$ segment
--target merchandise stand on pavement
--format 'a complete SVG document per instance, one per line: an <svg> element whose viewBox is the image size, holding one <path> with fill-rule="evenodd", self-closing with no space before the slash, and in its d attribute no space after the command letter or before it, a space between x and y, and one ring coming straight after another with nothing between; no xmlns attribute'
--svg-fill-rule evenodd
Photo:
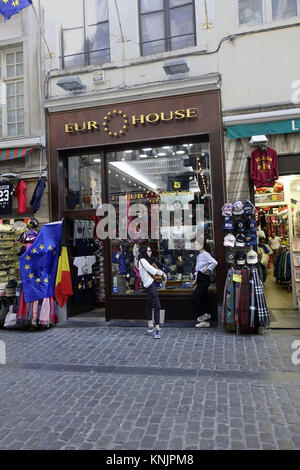
<svg viewBox="0 0 300 470"><path fill-rule="evenodd" d="M244 333L258 333L263 334L265 327L269 325L269 316L262 285L258 271L258 257L256 249L257 243L257 226L255 218L255 208L251 202L247 201L243 204L240 200L234 203L228 202L222 207L222 214L225 218L223 229L225 232L224 245L227 249L226 256L226 262L229 267L225 283L223 300L222 319L222 323L224 327L237 334Z"/></svg>

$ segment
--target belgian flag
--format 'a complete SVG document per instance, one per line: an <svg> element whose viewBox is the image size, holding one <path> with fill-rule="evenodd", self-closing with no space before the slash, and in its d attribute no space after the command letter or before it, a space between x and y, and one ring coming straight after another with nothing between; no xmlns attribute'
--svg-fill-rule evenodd
<svg viewBox="0 0 300 470"><path fill-rule="evenodd" d="M70 271L68 255L65 239L64 220L63 223L61 241L61 248L60 255L58 260L58 264L56 277L55 292L55 298L60 307L63 307L69 298L69 297L73 295L73 291Z"/></svg>

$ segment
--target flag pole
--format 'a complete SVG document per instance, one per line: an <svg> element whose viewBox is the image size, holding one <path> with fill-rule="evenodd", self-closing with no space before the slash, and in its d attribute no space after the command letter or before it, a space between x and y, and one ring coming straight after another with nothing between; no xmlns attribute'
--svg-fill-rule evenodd
<svg viewBox="0 0 300 470"><path fill-rule="evenodd" d="M47 58L50 59L54 57L54 53L51 52L48 44L40 22L35 8L33 2L32 3L32 7L37 21L43 38L48 51L48 55Z"/></svg>

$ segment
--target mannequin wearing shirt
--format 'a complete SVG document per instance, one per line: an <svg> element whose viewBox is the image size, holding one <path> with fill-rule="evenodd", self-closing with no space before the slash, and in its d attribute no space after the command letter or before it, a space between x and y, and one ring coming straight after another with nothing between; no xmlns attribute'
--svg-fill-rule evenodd
<svg viewBox="0 0 300 470"><path fill-rule="evenodd" d="M143 285L145 289L147 298L147 303L146 312L148 324L148 333L154 333L154 338L159 340L160 336L160 302L157 291L156 285L152 276L157 275L161 275L167 281L167 275L162 271L153 267L151 261L152 252L150 247L141 246L139 250L139 260L138 267L140 276L142 280ZM154 309L155 332L152 317L152 309Z"/></svg>
<svg viewBox="0 0 300 470"><path fill-rule="evenodd" d="M199 327L208 327L211 325L208 321L211 317L209 312L208 297L208 290L210 283L210 276L213 272L218 263L205 249L204 246L199 245L196 241L196 245L199 250L199 253L196 260L195 275L195 280L191 284L193 288L197 284L196 288L193 293L191 299L195 309L200 316L196 318L199 323L194 326Z"/></svg>

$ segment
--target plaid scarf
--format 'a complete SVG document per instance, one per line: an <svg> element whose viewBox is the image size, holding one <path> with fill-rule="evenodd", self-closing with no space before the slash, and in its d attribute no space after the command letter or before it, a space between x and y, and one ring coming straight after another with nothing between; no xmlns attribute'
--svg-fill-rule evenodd
<svg viewBox="0 0 300 470"><path fill-rule="evenodd" d="M235 299L235 291L233 279L232 277L235 272L236 271L231 268L230 268L227 275L224 291L223 303L222 322L225 324L230 325L234 324Z"/></svg>
<svg viewBox="0 0 300 470"><path fill-rule="evenodd" d="M24 326L28 323L27 322L28 305L29 304L25 303L24 298L23 289L22 291L18 308L17 315L17 322L19 326Z"/></svg>
<svg viewBox="0 0 300 470"><path fill-rule="evenodd" d="M230 274L230 269L227 274L227 275L224 288L223 297L222 314L222 323L226 323L226 305L227 293L228 285Z"/></svg>
<svg viewBox="0 0 300 470"><path fill-rule="evenodd" d="M249 327L249 272L247 267L244 267L241 272L242 278L241 288L240 293L240 318L241 328L245 328Z"/></svg>
<svg viewBox="0 0 300 470"><path fill-rule="evenodd" d="M234 282L235 286L235 316L234 314L235 321L235 325L238 326L240 325L240 306L241 288L241 283L239 282Z"/></svg>
<svg viewBox="0 0 300 470"><path fill-rule="evenodd" d="M251 276L249 280L250 290L250 303L249 307L250 313L250 328L254 328L254 321L256 308L255 293L255 286L254 281L252 277Z"/></svg>
<svg viewBox="0 0 300 470"><path fill-rule="evenodd" d="M255 300L258 314L259 326L268 326L270 323L268 311L264 294L261 280L259 278L258 272L257 268L252 268L251 273L252 271L252 276L254 287Z"/></svg>

